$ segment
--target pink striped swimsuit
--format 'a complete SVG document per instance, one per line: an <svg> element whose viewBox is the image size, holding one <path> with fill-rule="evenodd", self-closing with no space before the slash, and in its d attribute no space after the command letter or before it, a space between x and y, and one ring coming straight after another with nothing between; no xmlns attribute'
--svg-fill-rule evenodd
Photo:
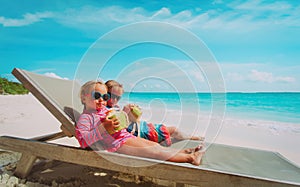
<svg viewBox="0 0 300 187"><path fill-rule="evenodd" d="M100 147L110 152L114 152L118 150L126 141L129 138L135 138L135 136L134 136L125 129L123 129L113 134L109 134L106 130L101 124L102 120L106 118L106 113L108 109L106 108L101 109L103 110L97 111L89 111L85 110L80 116L78 122L77 120L76 129L76 137L79 143L82 148L93 147L91 148L97 147L98 150Z"/></svg>

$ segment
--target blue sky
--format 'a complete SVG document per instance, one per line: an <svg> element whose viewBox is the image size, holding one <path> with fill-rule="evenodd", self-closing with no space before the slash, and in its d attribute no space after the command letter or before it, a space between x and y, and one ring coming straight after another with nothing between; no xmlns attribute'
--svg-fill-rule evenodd
<svg viewBox="0 0 300 187"><path fill-rule="evenodd" d="M104 35L119 27L138 22L149 21L155 21L172 24L193 33L204 42L215 58L219 66L224 79L226 91L256 92L261 91L300 91L300 2L292 0L265 1L261 0L241 1L203 0L185 1L179 0L157 1L148 1L144 0L137 2L116 0L112 1L108 0L64 1L55 0L31 1L2 0L0 10L0 76L15 80L10 73L14 66L41 74L63 78L74 79L79 64L91 45ZM100 76L105 80L113 78L125 69L130 67L131 76L123 77L121 81L127 90L146 91L170 91L171 87L163 81L158 81L146 79L135 85L129 84L137 81L132 79L138 74L153 75L158 76L157 72L161 70L161 74L174 76L170 82L180 83L175 85L185 90L184 84L179 81L184 76L188 75L198 91L207 91L209 87L206 82L205 75L186 64L190 61L179 52L167 46L145 44L122 51L115 57L114 63ZM184 73L175 75L170 62L178 63ZM124 33L125 37L133 37L128 33ZM156 65L149 65L149 59ZM185 42L179 37L177 42Z"/></svg>

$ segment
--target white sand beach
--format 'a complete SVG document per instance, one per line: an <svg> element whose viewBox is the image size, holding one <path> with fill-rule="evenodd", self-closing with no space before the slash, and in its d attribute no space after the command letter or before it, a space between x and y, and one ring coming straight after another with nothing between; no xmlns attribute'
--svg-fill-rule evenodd
<svg viewBox="0 0 300 187"><path fill-rule="evenodd" d="M153 183L149 179L143 178L143 179L130 175L84 166L59 162L60 161L48 161L42 162L33 168L33 171L27 179L20 179L14 176L13 172L20 157L20 154L0 149L0 186L35 186L33 187L42 186L113 186L138 186L141 184L144 186L152 186ZM50 112L32 95L28 94L29 95L0 95L0 136L4 135L25 138L31 138L49 134L61 131L59 121L54 118ZM80 146L75 138L63 138L53 142L67 145Z"/></svg>
<svg viewBox="0 0 300 187"><path fill-rule="evenodd" d="M93 168L58 162L44 162L38 167L42 167L36 172L33 172L27 180L15 178L12 173L16 163L20 155L16 153L11 153L4 150L0 150L0 171L1 177L0 186L4 185L9 186L12 184L17 184L20 186L32 186L36 185L43 186L58 186L58 184L65 184L65 186L96 186L99 184L111 186L110 184L120 184L122 180L135 181L139 181L139 179L129 177L133 176L127 176ZM60 123L33 96L30 94L28 95L18 95L14 96L8 95L0 95L0 136L6 135L26 138L30 138L57 132L60 132ZM300 131L295 131L283 130L279 131L275 128L269 128L264 126L250 125L230 125L232 119L225 118L224 125L216 139L217 143L275 151L280 153L286 158L300 167ZM55 142L58 143L79 146L75 138L64 138ZM132 186L136 183L128 183L128 186ZM145 183L146 186L151 184Z"/></svg>

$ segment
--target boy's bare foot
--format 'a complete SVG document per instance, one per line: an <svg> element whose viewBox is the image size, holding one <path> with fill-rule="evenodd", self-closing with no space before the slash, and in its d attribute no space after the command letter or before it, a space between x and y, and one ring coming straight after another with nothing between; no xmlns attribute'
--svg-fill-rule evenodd
<svg viewBox="0 0 300 187"><path fill-rule="evenodd" d="M189 154L193 153L195 149L193 148L189 148L179 151L182 153Z"/></svg>
<svg viewBox="0 0 300 187"><path fill-rule="evenodd" d="M203 145L202 143L197 146L198 147L192 148L188 148L180 151L180 152L188 154L192 154L192 153L200 151L203 147L204 149L204 143Z"/></svg>
<svg viewBox="0 0 300 187"><path fill-rule="evenodd" d="M194 140L203 141L205 140L205 137L199 136L194 136L190 137L190 140Z"/></svg>
<svg viewBox="0 0 300 187"><path fill-rule="evenodd" d="M203 148L204 148L204 144L200 143L202 144L199 144L195 149L194 147L194 152L198 152L199 151Z"/></svg>

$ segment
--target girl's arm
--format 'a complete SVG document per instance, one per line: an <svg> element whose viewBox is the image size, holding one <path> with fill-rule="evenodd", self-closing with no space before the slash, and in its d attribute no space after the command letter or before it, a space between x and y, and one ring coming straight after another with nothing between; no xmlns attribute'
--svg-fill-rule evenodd
<svg viewBox="0 0 300 187"><path fill-rule="evenodd" d="M115 117L116 118L108 119L106 118L102 120L102 122L98 127L98 128L100 132L103 131L104 128L107 132L112 132L120 126L118 119Z"/></svg>

